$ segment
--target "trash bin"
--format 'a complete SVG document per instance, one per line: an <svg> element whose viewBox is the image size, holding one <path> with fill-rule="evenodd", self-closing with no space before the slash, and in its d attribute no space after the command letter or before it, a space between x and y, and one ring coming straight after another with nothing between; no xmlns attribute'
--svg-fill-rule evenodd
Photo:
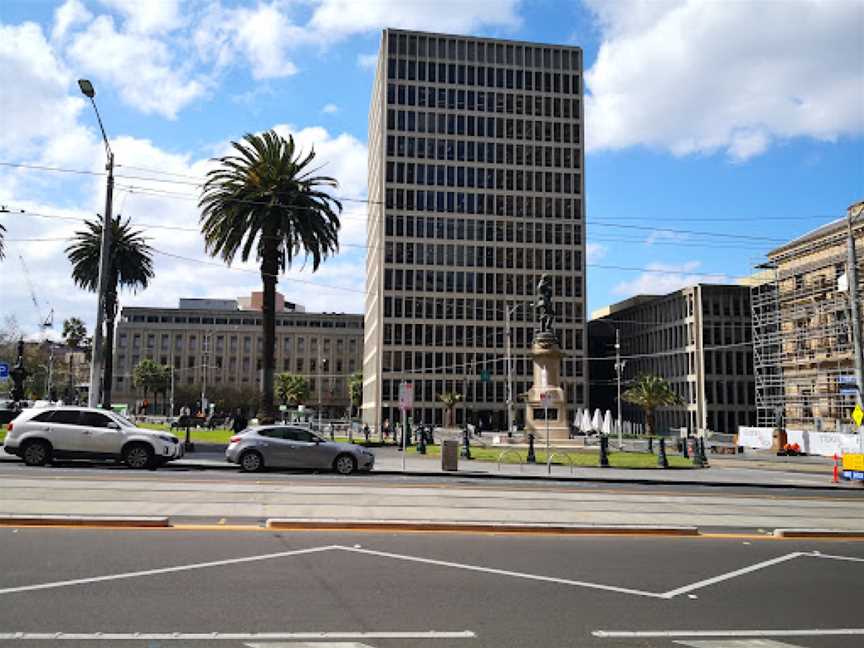
<svg viewBox="0 0 864 648"><path fill-rule="evenodd" d="M455 440L444 440L442 444L441 456L442 466L442 470L447 471L458 471L458 460L460 444Z"/></svg>

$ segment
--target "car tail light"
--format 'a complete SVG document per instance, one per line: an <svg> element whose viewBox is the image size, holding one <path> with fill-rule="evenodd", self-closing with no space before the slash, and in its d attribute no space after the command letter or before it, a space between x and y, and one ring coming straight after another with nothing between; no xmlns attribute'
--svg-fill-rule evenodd
<svg viewBox="0 0 864 648"><path fill-rule="evenodd" d="M10 421L7 425L7 433L10 432L12 432L13 428L13 422Z"/></svg>
<svg viewBox="0 0 864 648"><path fill-rule="evenodd" d="M229 439L229 443L235 443L240 442L242 437L238 435L239 436L233 436Z"/></svg>

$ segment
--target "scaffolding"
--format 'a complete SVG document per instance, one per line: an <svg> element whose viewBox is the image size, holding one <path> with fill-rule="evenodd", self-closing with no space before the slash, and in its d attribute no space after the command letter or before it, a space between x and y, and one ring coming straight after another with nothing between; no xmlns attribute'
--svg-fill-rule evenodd
<svg viewBox="0 0 864 648"><path fill-rule="evenodd" d="M752 286L751 295L757 425L785 429L816 431L850 432L854 429L849 418L855 400L849 291L857 287L844 286L847 256L845 228L829 228L825 235L770 255L771 262L760 267L766 270L764 282ZM858 294L863 294L859 283Z"/></svg>

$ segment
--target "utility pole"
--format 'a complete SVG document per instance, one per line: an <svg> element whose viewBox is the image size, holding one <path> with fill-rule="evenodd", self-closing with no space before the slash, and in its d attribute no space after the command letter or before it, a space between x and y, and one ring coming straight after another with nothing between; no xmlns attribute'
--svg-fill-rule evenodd
<svg viewBox="0 0 864 648"><path fill-rule="evenodd" d="M201 408L206 420L207 414L206 391L208 362L209 361L208 354L208 344L210 333L204 333L202 340L203 361L202 372Z"/></svg>
<svg viewBox="0 0 864 648"><path fill-rule="evenodd" d="M114 155L112 151L94 99L95 91L91 82L82 78L78 83L83 94L90 99L95 111L102 135L107 157L106 168L107 172L106 196L100 254L96 325L94 330L91 360L90 383L88 397L88 407L98 407L102 371L105 363L103 343L104 310L109 274L114 178ZM110 409L110 385L104 386L106 398L101 406L106 409Z"/></svg>
<svg viewBox="0 0 864 648"><path fill-rule="evenodd" d="M512 434L514 423L513 392L513 371L511 351L512 345L511 310L510 305L505 303L505 335L506 355L507 389L506 395L508 422L507 435L509 438Z"/></svg>
<svg viewBox="0 0 864 648"><path fill-rule="evenodd" d="M49 360L48 375L46 391L46 400L52 400L53 378L54 354L54 346L49 343Z"/></svg>
<svg viewBox="0 0 864 648"><path fill-rule="evenodd" d="M853 220L864 211L864 201L851 205L847 210L847 239L848 265L847 272L851 314L853 343L854 365L857 387L856 401L860 406L864 407L864 360L862 360L862 337L860 311L858 300L857 260L853 230Z"/></svg>
<svg viewBox="0 0 864 648"><path fill-rule="evenodd" d="M618 431L619 449L623 449L623 434L621 389L622 385L622 374L626 361L621 362L620 346L620 331L617 326L615 330L616 337L615 341L616 359L615 366L617 381L617 423Z"/></svg>

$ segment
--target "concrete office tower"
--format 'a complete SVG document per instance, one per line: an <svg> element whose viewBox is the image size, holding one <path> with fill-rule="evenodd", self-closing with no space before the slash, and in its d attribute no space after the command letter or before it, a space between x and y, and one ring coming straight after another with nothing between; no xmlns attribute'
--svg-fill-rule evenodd
<svg viewBox="0 0 864 648"><path fill-rule="evenodd" d="M585 266L582 88L582 54L579 48L387 29L383 32L369 115L369 206L363 417L371 426L398 419L399 382L412 381L415 393L414 420L439 424L445 415L437 395L449 390L465 394L465 402L457 407L454 419L506 430L507 370L505 359L505 311L513 308L512 331L514 401L531 385L530 349L534 330L533 293L542 272L553 276L555 301L559 306L557 329L563 352L562 381L570 411L585 404L584 316ZM520 424L523 408L515 406Z"/></svg>

